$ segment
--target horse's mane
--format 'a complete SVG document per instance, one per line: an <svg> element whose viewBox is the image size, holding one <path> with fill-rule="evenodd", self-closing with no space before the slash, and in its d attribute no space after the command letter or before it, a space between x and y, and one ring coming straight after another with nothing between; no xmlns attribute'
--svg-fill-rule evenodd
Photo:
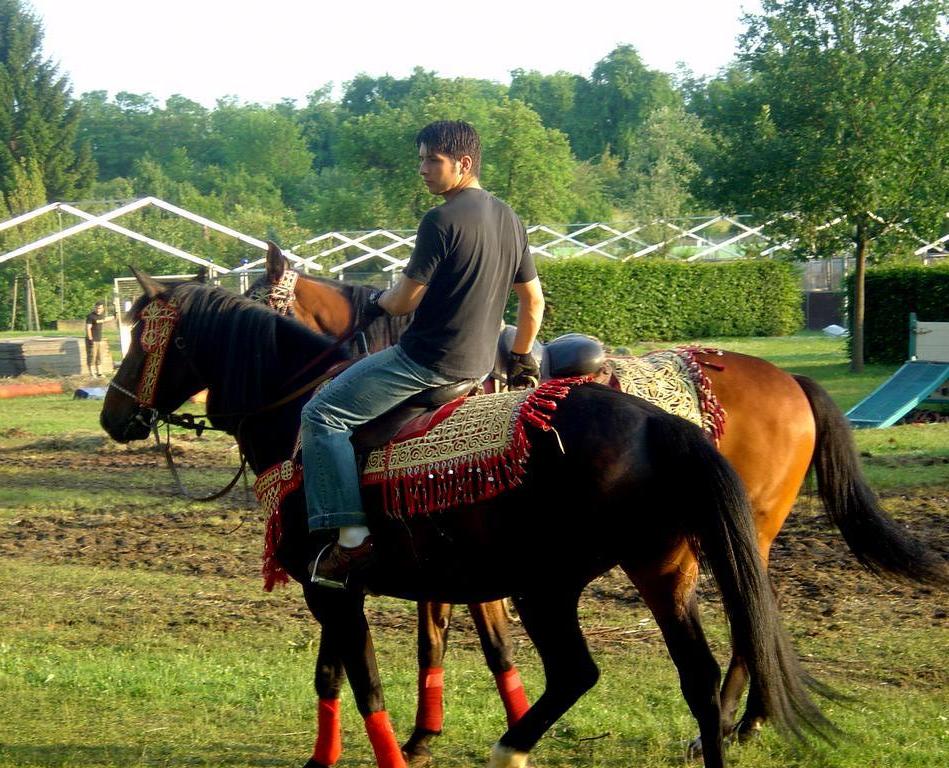
<svg viewBox="0 0 949 768"><path fill-rule="evenodd" d="M380 350L394 345L405 331L412 319L413 315L393 316L386 314L380 319L370 325L365 332L367 342L369 350ZM300 275L305 279L321 283L333 288L343 294L353 308L354 318L354 326L360 324L365 316L365 310L374 287L306 275Z"/></svg>
<svg viewBox="0 0 949 768"><path fill-rule="evenodd" d="M251 300L218 287L195 283L186 283L170 287L162 294L163 298L175 297L180 314L179 334L187 339L187 354L198 360L211 363L227 383L226 391L212 391L214 412L225 413L244 411L287 392L288 381L309 361L332 345L332 338L315 333L296 321L288 319ZM297 387L346 355L339 350L293 385ZM137 300L129 312L135 321L149 300L144 296Z"/></svg>

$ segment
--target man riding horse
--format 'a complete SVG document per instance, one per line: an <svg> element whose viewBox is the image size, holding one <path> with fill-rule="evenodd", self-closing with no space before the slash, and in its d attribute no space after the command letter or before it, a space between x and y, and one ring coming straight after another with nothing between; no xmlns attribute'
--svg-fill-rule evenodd
<svg viewBox="0 0 949 768"><path fill-rule="evenodd" d="M422 178L431 193L443 197L445 202L427 212L418 227L415 248L398 284L373 296L370 304L375 316L416 314L396 346L368 356L345 370L312 398L302 412L302 444L308 519L311 532L339 527L338 541L318 553L311 566L312 580L323 585L343 586L350 571L366 566L371 558L372 541L361 502L356 458L350 439L353 429L384 413L421 391L469 380L474 384L489 372L494 362L498 330L512 286L518 298L517 330L509 374L511 386L537 379L540 369L530 353L541 324L545 304L523 224L511 208L483 189L479 181L481 162L480 138L472 125L459 121L438 121L425 126L416 137Z"/></svg>

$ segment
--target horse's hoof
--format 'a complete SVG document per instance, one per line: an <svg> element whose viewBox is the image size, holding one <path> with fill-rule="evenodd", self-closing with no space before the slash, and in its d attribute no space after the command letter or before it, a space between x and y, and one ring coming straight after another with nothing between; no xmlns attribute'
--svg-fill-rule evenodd
<svg viewBox="0 0 949 768"><path fill-rule="evenodd" d="M487 768L529 768L528 754L524 752L520 752L497 743L493 746Z"/></svg>
<svg viewBox="0 0 949 768"><path fill-rule="evenodd" d="M750 723L742 721L736 729L735 733L738 744L743 744L759 737L761 733L763 725L763 720L756 719Z"/></svg>
<svg viewBox="0 0 949 768"><path fill-rule="evenodd" d="M688 744L686 752L686 760L690 762L699 762L703 760L703 749L701 736L698 736Z"/></svg>
<svg viewBox="0 0 949 768"><path fill-rule="evenodd" d="M433 756L431 751L425 744L417 743L413 745L408 743L402 747L403 758L405 759L407 768L423 768L433 763Z"/></svg>
<svg viewBox="0 0 949 768"><path fill-rule="evenodd" d="M403 752L403 756L405 760L407 768L425 768L433 763L433 757L431 753L425 754L415 753L417 754L410 754Z"/></svg>
<svg viewBox="0 0 949 768"><path fill-rule="evenodd" d="M323 764L316 761L311 757L304 766L303 768L331 768L331 766L327 766Z"/></svg>

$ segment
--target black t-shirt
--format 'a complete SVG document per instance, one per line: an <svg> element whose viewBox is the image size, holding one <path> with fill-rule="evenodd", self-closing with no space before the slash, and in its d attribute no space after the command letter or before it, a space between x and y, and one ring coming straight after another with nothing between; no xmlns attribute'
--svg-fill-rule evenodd
<svg viewBox="0 0 949 768"><path fill-rule="evenodd" d="M86 325L91 327L91 335L93 341L102 341L102 325L105 321L104 316L98 314L92 310L86 318ZM85 339L89 340L88 334Z"/></svg>
<svg viewBox="0 0 949 768"><path fill-rule="evenodd" d="M428 286L411 324L399 341L406 354L418 364L453 378L480 378L491 370L503 314L513 284L528 282L537 276L524 225L510 207L482 189L469 187L459 192L443 204L427 212L419 225L414 251L404 271L405 276Z"/></svg>

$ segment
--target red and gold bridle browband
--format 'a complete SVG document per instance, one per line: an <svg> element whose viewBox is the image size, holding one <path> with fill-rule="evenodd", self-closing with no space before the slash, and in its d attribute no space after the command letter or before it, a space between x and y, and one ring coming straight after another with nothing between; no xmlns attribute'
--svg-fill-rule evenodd
<svg viewBox="0 0 949 768"><path fill-rule="evenodd" d="M139 342L145 354L143 367L137 390L134 394L112 380L109 386L130 397L143 407L150 408L154 405L155 391L167 350L176 324L180 315L177 298L173 297L168 300L154 299L141 311L140 320L142 327Z"/></svg>

